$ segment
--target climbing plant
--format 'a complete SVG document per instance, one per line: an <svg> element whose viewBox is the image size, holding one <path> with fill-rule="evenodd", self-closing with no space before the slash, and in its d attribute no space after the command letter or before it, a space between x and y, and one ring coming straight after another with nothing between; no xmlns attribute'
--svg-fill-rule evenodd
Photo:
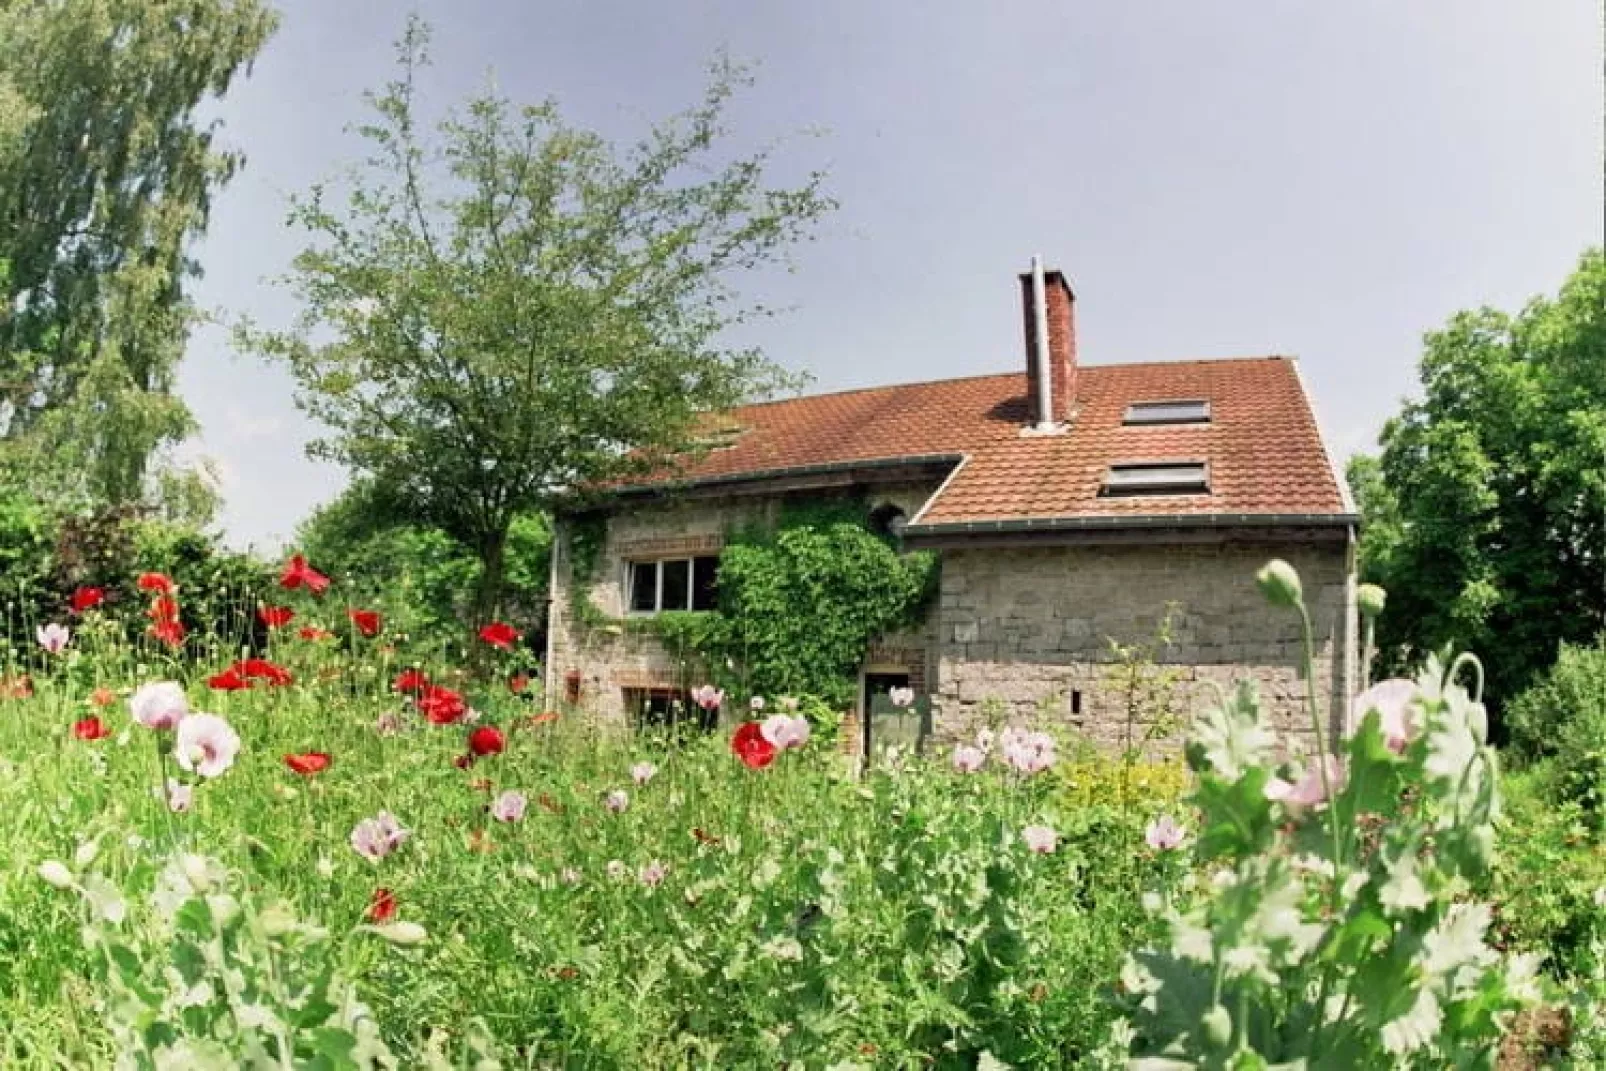
<svg viewBox="0 0 1606 1071"><path fill-rule="evenodd" d="M789 523L784 523L767 538L738 540L727 546L720 559L720 615L724 620L721 638L726 656L742 666L751 690L761 693L817 695L837 705L851 700L857 672L869 643L881 633L917 624L936 585L936 556L926 552L900 554L891 541L869 530L863 522Z"/></svg>
<svg viewBox="0 0 1606 1071"><path fill-rule="evenodd" d="M863 500L844 497L785 504L773 525L753 524L732 532L720 557L718 610L698 612L678 611L621 620L610 617L592 603L590 593L605 536L605 520L599 513L570 521L571 620L585 632L610 626L626 633L646 632L657 636L677 660L693 662L709 680L745 694L813 696L838 706L851 702L858 670L868 646L880 634L918 624L936 587L936 556L925 552L901 553L889 536L871 530Z"/></svg>

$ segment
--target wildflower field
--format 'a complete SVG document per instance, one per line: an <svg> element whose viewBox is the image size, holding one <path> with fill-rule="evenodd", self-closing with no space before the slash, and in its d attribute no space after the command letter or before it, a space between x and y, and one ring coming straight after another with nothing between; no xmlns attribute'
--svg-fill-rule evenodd
<svg viewBox="0 0 1606 1071"><path fill-rule="evenodd" d="M1362 729L1326 763L1283 764L1248 691L1200 717L1190 733L1191 796L1181 767L1092 758L1039 727L1002 725L927 756L884 754L863 770L783 697L735 699L704 688L696 700L728 712L724 731L639 734L590 724L582 711L549 709L509 655L518 633L498 623L475 637L472 672L408 649L379 612L342 604L323 576L298 557L284 568L285 605L254 608L268 638L262 650L186 650L177 589L159 573L136 578L149 623L136 641L104 614L105 592L83 588L5 678L0 734L0 1065L24 1067L954 1067L1197 1066L1491 1066L1501 1030L1541 996L1537 958L1491 947L1489 909L1471 896L1492 855L1497 788L1476 700L1441 663L1367 693Z"/></svg>

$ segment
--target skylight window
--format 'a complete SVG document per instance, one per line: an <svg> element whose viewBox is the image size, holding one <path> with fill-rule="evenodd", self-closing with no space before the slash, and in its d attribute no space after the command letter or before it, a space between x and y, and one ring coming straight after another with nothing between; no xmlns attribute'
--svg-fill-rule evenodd
<svg viewBox="0 0 1606 1071"><path fill-rule="evenodd" d="M1194 494L1209 493L1207 465L1203 462L1181 461L1141 462L1111 464L1102 491L1105 496Z"/></svg>
<svg viewBox="0 0 1606 1071"><path fill-rule="evenodd" d="M1195 423L1209 423L1211 418L1209 402L1202 400L1178 400L1174 401L1154 401L1133 403L1127 407L1123 421L1127 425L1186 424Z"/></svg>

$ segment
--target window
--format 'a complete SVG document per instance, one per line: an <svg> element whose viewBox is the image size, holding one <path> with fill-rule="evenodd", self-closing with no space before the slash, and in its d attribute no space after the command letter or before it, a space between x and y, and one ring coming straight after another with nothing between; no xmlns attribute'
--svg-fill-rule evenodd
<svg viewBox="0 0 1606 1071"><path fill-rule="evenodd" d="M1123 421L1127 425L1210 423L1210 407L1208 401L1200 400L1136 402L1127 407Z"/></svg>
<svg viewBox="0 0 1606 1071"><path fill-rule="evenodd" d="M636 614L650 614L665 611L712 610L717 607L718 556L695 557L632 562L628 564L628 604L630 612Z"/></svg>
<svg viewBox="0 0 1606 1071"><path fill-rule="evenodd" d="M1204 462L1178 461L1142 462L1111 464L1102 491L1105 496L1209 493L1207 467Z"/></svg>
<svg viewBox="0 0 1606 1071"><path fill-rule="evenodd" d="M690 701L689 693L681 689L666 687L647 688L623 688L622 695L625 711L638 727L669 726L693 724L705 730L717 728L717 712L705 711Z"/></svg>

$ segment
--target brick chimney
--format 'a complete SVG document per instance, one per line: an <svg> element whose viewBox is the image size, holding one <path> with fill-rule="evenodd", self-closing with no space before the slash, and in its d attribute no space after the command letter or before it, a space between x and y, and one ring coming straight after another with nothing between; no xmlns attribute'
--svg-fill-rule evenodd
<svg viewBox="0 0 1606 1071"><path fill-rule="evenodd" d="M1031 425L1044 429L1069 421L1075 410L1076 368L1076 349L1074 295L1062 272L1046 269L1042 271L1047 347L1038 347L1038 322L1035 279L1032 271L1020 275L1024 320L1027 368L1028 420ZM1038 368L1039 354L1046 351L1048 362L1049 407L1045 409L1041 388L1042 379Z"/></svg>

